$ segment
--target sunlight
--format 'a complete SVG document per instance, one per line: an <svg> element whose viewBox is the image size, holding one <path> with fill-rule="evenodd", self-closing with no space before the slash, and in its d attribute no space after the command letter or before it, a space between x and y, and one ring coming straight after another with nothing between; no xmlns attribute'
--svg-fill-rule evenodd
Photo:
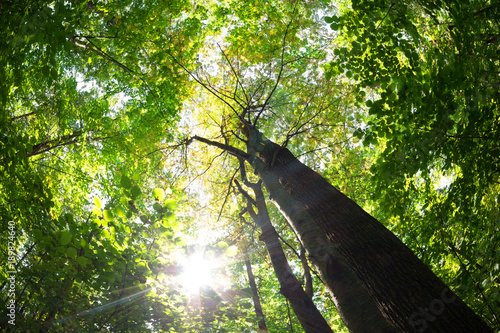
<svg viewBox="0 0 500 333"><path fill-rule="evenodd" d="M207 286L213 283L212 271L215 267L214 262L203 257L203 253L199 253L201 254L196 254L190 258L186 258L182 264L183 272L180 276L180 282L185 292L189 294L193 294L199 292L200 288Z"/></svg>

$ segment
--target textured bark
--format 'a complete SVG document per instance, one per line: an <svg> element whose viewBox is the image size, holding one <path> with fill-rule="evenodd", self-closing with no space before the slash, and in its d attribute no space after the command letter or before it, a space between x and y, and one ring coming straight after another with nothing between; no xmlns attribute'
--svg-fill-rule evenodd
<svg viewBox="0 0 500 333"><path fill-rule="evenodd" d="M379 222L331 185L322 177L296 159L291 152L267 140L263 141L259 131L253 130L248 141L248 152L253 156L250 161L265 185L271 199L288 219L307 250L312 263L316 266L332 295L344 321L351 332L492 332L482 320L477 316L394 235Z"/></svg>
<svg viewBox="0 0 500 333"><path fill-rule="evenodd" d="M252 186L255 194L255 200L258 211L257 214L249 203L248 207L248 211L254 221L261 229L262 233L259 239L264 242L273 266L275 273L280 284L280 291L288 300L301 325L306 333L334 333L315 305L305 292L300 283L292 271L289 265L280 243L278 235L270 220L267 209L264 196L262 192L260 184Z"/></svg>
<svg viewBox="0 0 500 333"><path fill-rule="evenodd" d="M245 261L246 268L250 286L252 290L252 296L254 304L254 307L256 315L259 319L258 326L260 332L268 332L267 327L265 323L265 319L259 297L254 275L252 269L250 260L247 258Z"/></svg>

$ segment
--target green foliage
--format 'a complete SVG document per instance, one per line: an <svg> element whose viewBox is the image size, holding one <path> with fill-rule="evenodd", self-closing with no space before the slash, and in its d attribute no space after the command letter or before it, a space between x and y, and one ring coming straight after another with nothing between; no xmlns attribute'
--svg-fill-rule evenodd
<svg viewBox="0 0 500 333"><path fill-rule="evenodd" d="M495 2L463 1L437 1L385 2L357 0L352 2L352 9L345 9L339 17L325 18L326 22L336 24L332 29L339 31L334 61L327 67L330 78L340 74L355 85L360 96L367 96L366 103L369 113L365 121L365 128L353 132L368 147L381 147L376 154L377 162L372 166L375 213L383 220L392 220L390 227L450 284L492 325L499 325L492 321L493 313L499 310L494 297L498 292L498 281L487 276L498 275L498 269L493 263L500 259L494 255L483 259L500 240L498 232L499 212L495 197L498 192L500 146L499 125L498 61L499 7ZM447 258L448 265L442 266L443 257ZM478 300L474 295L486 295Z"/></svg>
<svg viewBox="0 0 500 333"><path fill-rule="evenodd" d="M111 2L105 1L48 2L27 0L0 4L0 22L5 32L0 38L0 141L0 213L3 221L14 221L16 230L17 329L29 331L142 331L146 330L196 332L207 330L244 331L253 326L250 303L243 297L222 300L210 291L204 291L202 308L190 307L190 300L179 292L176 263L173 253L186 246L181 234L189 232L188 218L175 216L174 211L183 195L172 183L178 168L170 173L162 151L177 134L172 129L185 98L192 94L192 85L181 65L191 68L199 48L207 35L214 36L228 28L231 32L227 40L237 47L242 46L253 60L280 56L274 47L282 43L284 24L295 12L293 3L283 2L266 9L258 3L236 1L226 6L209 2L193 6L190 1ZM223 255L238 259L238 246L228 243ZM235 25L228 18L234 16L251 25L251 29ZM306 11L289 35L296 42L296 28L305 22ZM1 312L1 328L9 329L5 307ZM271 24L261 24L256 21L267 15ZM262 37L263 32L274 36L272 44ZM0 260L7 262L7 252L2 251ZM247 39L255 39L254 47L248 47ZM7 245L7 236L2 232L1 241ZM6 277L7 267L2 267L1 276ZM5 299L7 291L4 287L0 293ZM213 16L207 8L214 9Z"/></svg>
<svg viewBox="0 0 500 333"><path fill-rule="evenodd" d="M228 175L239 167L237 161L206 147L192 148L189 164L176 155L174 140L190 131L213 137L242 148L240 122L233 109L252 105L249 118L260 111L259 126L271 139L282 143L360 204L373 205L375 213L491 323L491 309L498 312L499 213L498 8L495 2L428 0L404 2L355 1L320 20L319 13L328 13L326 1L203 1L53 1L24 0L0 2L0 151L0 213L3 228L14 233L16 257L17 329L27 331L81 332L112 331L253 332L257 320L246 290L241 254L245 250L251 253L270 331L301 331L296 318L289 312L252 225L242 222L239 214L244 207ZM230 286L201 290L198 305L180 291L178 253L187 250L186 242L196 242L204 235L208 253L228 261L219 273L234 278ZM336 332L345 329L317 277L314 299ZM294 269L301 266L294 250L300 245L277 211L271 211ZM185 71L213 90L210 95L195 85ZM185 125L178 121L181 108L192 117ZM1 310L0 328L7 329L5 308ZM1 232L0 241L7 245L10 234ZM365 179L370 170L374 177L371 188ZM200 189L183 191L192 181ZM8 251L2 250L0 260L8 262ZM2 264L1 276L7 278L8 267ZM330 35L337 35L332 51ZM4 283L0 295L8 297ZM487 300L477 298L480 289Z"/></svg>
<svg viewBox="0 0 500 333"><path fill-rule="evenodd" d="M172 260L168 255L158 256L183 243L176 233L183 227L175 218L171 196L155 201L141 194L151 191L147 180L159 170L147 164L158 165L158 157L147 155L170 138L165 131L176 119L186 82L171 58L163 52L168 48L175 49L179 58L187 60L193 57L201 25L197 14L189 15L190 4L182 1L156 1L148 4L152 18L142 5L131 1L118 3L82 1L73 2L15 1L0 4L0 22L5 32L0 38L0 181L0 212L3 229L9 220L15 222L16 329L20 331L69 331L94 332L110 326L119 331L142 330L169 325L164 318L153 320L160 313L162 301L146 296L164 274L161 269ZM0 325L4 330L13 329L6 322L6 310L3 306ZM1 262L7 263L7 251L2 247ZM8 266L2 265L1 277L7 277ZM1 243L7 244L7 234L1 232ZM7 291L3 283L1 295L6 300ZM156 308L159 312L143 311L144 307Z"/></svg>

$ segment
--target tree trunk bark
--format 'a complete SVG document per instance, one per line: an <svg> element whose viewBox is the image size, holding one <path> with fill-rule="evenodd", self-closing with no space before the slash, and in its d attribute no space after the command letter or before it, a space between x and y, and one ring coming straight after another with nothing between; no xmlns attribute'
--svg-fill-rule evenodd
<svg viewBox="0 0 500 333"><path fill-rule="evenodd" d="M426 266L393 234L374 218L330 184L322 177L296 159L291 152L268 140L263 140L262 135L256 129L252 129L247 144L247 152L252 156L249 160L266 187L270 197L290 222L307 250L310 258L330 291L344 322L351 332L492 332L482 320L471 310Z"/></svg>
<svg viewBox="0 0 500 333"><path fill-rule="evenodd" d="M262 232L259 238L266 246L271 262L280 285L280 293L284 295L288 300L301 325L306 333L333 333L328 324L315 305L303 289L290 267L279 241L279 237L275 229L272 225L269 217L265 200L260 183L251 186L255 194L255 204L258 210L257 214L248 202L248 211L255 223L258 225Z"/></svg>

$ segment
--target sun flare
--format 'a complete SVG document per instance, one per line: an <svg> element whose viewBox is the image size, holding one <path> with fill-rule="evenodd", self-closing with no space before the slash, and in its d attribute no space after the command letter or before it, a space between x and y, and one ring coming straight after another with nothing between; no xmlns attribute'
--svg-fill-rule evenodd
<svg viewBox="0 0 500 333"><path fill-rule="evenodd" d="M213 278L212 271L215 267L214 262L203 257L202 253L201 255L194 255L193 257L187 258L185 260L182 264L183 272L180 276L180 282L185 292L189 294L197 293L202 287L207 286L213 283Z"/></svg>

